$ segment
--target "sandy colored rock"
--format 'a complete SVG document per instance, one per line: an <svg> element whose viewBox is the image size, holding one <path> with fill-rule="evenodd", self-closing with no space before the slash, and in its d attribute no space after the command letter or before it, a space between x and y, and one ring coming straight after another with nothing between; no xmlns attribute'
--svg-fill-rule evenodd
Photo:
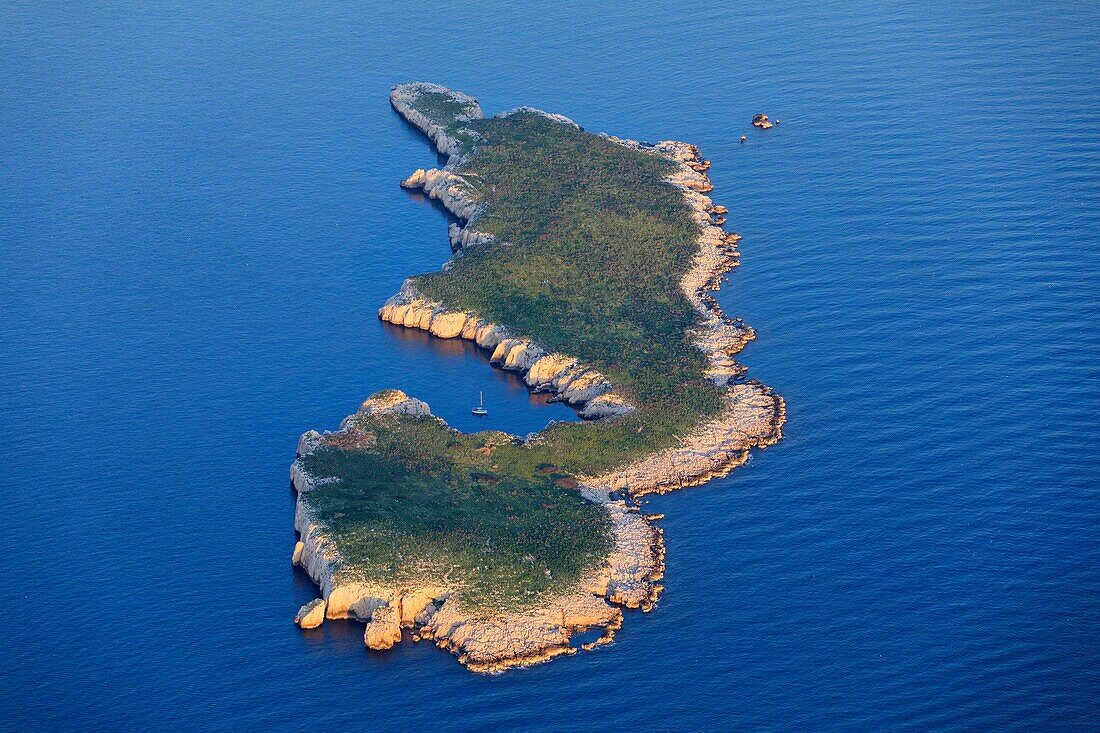
<svg viewBox="0 0 1100 733"><path fill-rule="evenodd" d="M589 370L570 381L564 388L561 394L568 403L582 403L592 400L601 395L611 392L613 388L610 382L600 373L594 370Z"/></svg>
<svg viewBox="0 0 1100 733"><path fill-rule="evenodd" d="M300 627L304 629L311 629L316 628L322 625L325 618L326 600L319 598L310 601L301 607L295 617L294 622Z"/></svg>
<svg viewBox="0 0 1100 733"><path fill-rule="evenodd" d="M435 336L446 339L458 337L462 332L468 318L465 313L452 312L450 313L440 313L431 321L430 332Z"/></svg>
<svg viewBox="0 0 1100 733"><path fill-rule="evenodd" d="M526 372L546 353L542 348L528 340L516 346L508 352L503 361L502 367L507 370Z"/></svg>
<svg viewBox="0 0 1100 733"><path fill-rule="evenodd" d="M537 359L530 367L525 376L524 380L528 386L537 387L551 385L557 377L577 363L576 359L560 354L547 354Z"/></svg>
<svg viewBox="0 0 1100 733"><path fill-rule="evenodd" d="M427 416L431 414L427 403L415 398L410 397L400 390L385 390L373 395L361 404L358 412L366 414L377 414L381 413L404 414L415 416Z"/></svg>
<svg viewBox="0 0 1100 733"><path fill-rule="evenodd" d="M490 356L490 363L495 364L501 363L511 349L521 343L521 339L511 338L502 338L493 349Z"/></svg>
<svg viewBox="0 0 1100 733"><path fill-rule="evenodd" d="M460 334L460 337L465 340L475 340L477 331L484 325L484 321L481 320L472 315L470 315L465 322L462 330Z"/></svg>
<svg viewBox="0 0 1100 733"><path fill-rule="evenodd" d="M411 590L398 597L399 622L402 626L411 627L425 623L428 616L436 610L437 606L432 605L438 599L445 599L447 595L446 589L439 587L428 587Z"/></svg>
<svg viewBox="0 0 1100 733"><path fill-rule="evenodd" d="M752 120L753 126L762 129L771 129L774 125L767 114L760 113L753 115Z"/></svg>
<svg viewBox="0 0 1100 733"><path fill-rule="evenodd" d="M487 323L478 328L475 337L475 341L480 348L488 350L494 350L497 346L505 337L505 331L501 327Z"/></svg>
<svg viewBox="0 0 1100 733"><path fill-rule="evenodd" d="M411 175L401 182L401 186L408 189L413 189L420 188L424 185L426 178L426 170L418 168Z"/></svg>
<svg viewBox="0 0 1100 733"><path fill-rule="evenodd" d="M419 327L421 306L416 303L412 303L405 309L401 323L401 325L408 327Z"/></svg>
<svg viewBox="0 0 1100 733"><path fill-rule="evenodd" d="M469 220L476 214L479 204L475 188L462 176L448 169L430 169L425 171L419 169L401 183L404 188L423 190L428 197L438 201L451 213L460 219Z"/></svg>
<svg viewBox="0 0 1100 733"><path fill-rule="evenodd" d="M395 305L385 306L380 313L380 317L384 320L388 322L400 325L404 325L404 319L409 307L408 303Z"/></svg>
<svg viewBox="0 0 1100 733"><path fill-rule="evenodd" d="M372 650L381 650L388 649L401 641L401 635L400 620L395 609L390 606L383 606L374 611L373 615L365 630L364 639L365 645Z"/></svg>
<svg viewBox="0 0 1100 733"><path fill-rule="evenodd" d="M491 672L514 666L533 664L576 651L569 643L571 632L591 628L617 629L621 625L622 611L586 591L556 598L544 608L520 612L501 613L487 619L469 616L458 604L447 601L432 617L424 630L439 646L454 651L468 668L476 671Z"/></svg>

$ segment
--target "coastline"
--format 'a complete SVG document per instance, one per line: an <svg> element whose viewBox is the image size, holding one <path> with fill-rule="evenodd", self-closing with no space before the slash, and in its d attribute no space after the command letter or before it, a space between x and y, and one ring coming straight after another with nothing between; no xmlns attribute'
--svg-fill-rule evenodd
<svg viewBox="0 0 1100 733"><path fill-rule="evenodd" d="M607 511L614 531L614 547L604 567L585 576L573 591L540 599L536 608L487 614L466 609L437 581L397 585L359 582L341 573L339 549L301 497L327 479L310 475L301 462L329 436L356 430L358 417L391 414L430 417L428 405L393 389L373 396L333 434L305 433L290 474L298 496L295 527L301 536L293 558L321 588L325 618L351 618L366 622L365 644L372 649L386 649L401 640L402 628L410 629L413 640L429 639L454 653L472 671L492 672L542 661L609 643L623 621L622 608L652 609L661 593L664 570L664 544L657 517L640 514L637 497L697 485L724 475L748 460L751 449L769 446L780 440L786 412L782 398L756 380L740 381L746 371L733 357L755 336L751 328L724 315L713 296L723 275L738 265L737 235L722 230L724 210L705 195L713 188L705 171L710 167L694 145L669 140L650 145L604 135L609 141L675 162L678 170L664 180L680 191L698 228L695 256L679 287L698 315L699 324L691 334L693 344L707 356L706 377L724 390L724 407L672 446L597 476L578 476L581 494ZM565 354L551 352L531 339L516 335L469 312L451 310L418 294L409 281L378 310L380 320L425 330L440 338L464 338L490 353L490 362L521 374L530 388L550 392L580 409L582 418L614 419L635 409L604 375ZM473 189L456 169L462 162L462 141L413 107L418 88L436 94L453 94L467 120L484 117L475 99L433 84L395 86L390 102L401 115L428 136L449 159L444 169L417 170L401 185L425 190L463 223L448 227L452 248L478 246L492 236L470 228L479 208ZM577 646L570 644L575 632L600 628L598 640ZM317 620L320 605L314 600L298 613L304 627ZM557 123L575 125L565 117L539 112Z"/></svg>
<svg viewBox="0 0 1100 733"><path fill-rule="evenodd" d="M515 336L505 327L488 322L473 313L447 310L442 304L422 298L407 280L399 293L389 299L379 310L378 315L381 320L394 324L424 330L439 338L459 338L474 342L479 348L490 353L489 362L505 370L517 372L531 390L553 393L558 399L579 408L581 417L589 420L628 414L635 409L624 397L615 392L614 386L606 376L575 358L561 353L552 353L530 338Z"/></svg>
<svg viewBox="0 0 1100 733"><path fill-rule="evenodd" d="M386 415L410 415L442 421L431 414L426 404L394 389L372 396L333 433L306 432L299 441L298 456L291 468L292 484L298 495L294 524L299 536L291 561L302 568L320 588L324 606L313 600L302 607L296 618L311 620L303 628L320 625L320 619L350 619L366 622L365 643L370 649L388 649L402 639L402 629L409 629L413 641L430 640L457 655L462 663L473 671L490 672L531 664L578 651L570 642L574 633L599 628L603 635L585 645L589 649L611 642L623 621L622 608L650 610L657 600L664 571L663 533L634 504L598 487L579 486L583 496L607 510L614 531L614 547L604 566L587 574L573 591L541 599L538 608L491 613L464 608L448 587L429 577L421 583L391 583L364 582L342 571L340 551L324 524L316 518L302 497L325 483L326 477L312 476L301 462L327 439L357 430L359 418Z"/></svg>

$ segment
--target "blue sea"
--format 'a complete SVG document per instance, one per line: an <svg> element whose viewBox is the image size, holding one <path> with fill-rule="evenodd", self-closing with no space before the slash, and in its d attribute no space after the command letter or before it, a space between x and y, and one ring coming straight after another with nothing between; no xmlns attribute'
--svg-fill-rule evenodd
<svg viewBox="0 0 1100 733"><path fill-rule="evenodd" d="M929 2L568 3L542 7L508 2L9 2L0 6L0 422L5 445L1 582L0 729L15 731L385 731L1100 731L1100 13L1097 3ZM438 269L449 256L444 213L397 186L412 169L440 164L432 149L387 104L392 83L433 80L476 95L490 114L526 103L571 116L587 129L652 141L671 137L699 144L744 256L720 302L759 332L740 360L788 400L786 438L722 481L650 500L646 509L667 514L668 588L652 614L631 613L612 647L501 675L475 676L434 646L404 642L389 653L367 654L360 625L337 622L304 634L290 620L316 588L291 566L293 498L286 473L301 431L333 428L373 390L399 386L463 430L485 425L524 434L574 413L534 398L472 348L381 325L375 310L409 275ZM468 411L482 389L492 414L480 424ZM748 125L758 111L782 121L766 133Z"/></svg>

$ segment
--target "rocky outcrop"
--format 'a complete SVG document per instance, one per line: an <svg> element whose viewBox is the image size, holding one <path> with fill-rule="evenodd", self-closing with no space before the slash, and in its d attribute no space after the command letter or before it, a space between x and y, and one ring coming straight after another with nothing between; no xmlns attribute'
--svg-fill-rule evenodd
<svg viewBox="0 0 1100 733"><path fill-rule="evenodd" d="M769 118L767 114L760 113L753 115L752 120L753 126L762 129L769 129L775 125Z"/></svg>
<svg viewBox="0 0 1100 733"><path fill-rule="evenodd" d="M440 338L461 338L472 341L490 354L490 363L519 374L530 387L539 391L555 393L560 399L580 409L580 417L588 419L600 419L628 414L635 409L624 397L616 393L612 384L601 372L581 365L576 358L550 352L529 338L514 336L504 327L486 322L474 313L449 310L439 303L424 298L417 293L411 282L406 281L401 290L380 308L378 314L381 320L397 325L425 330Z"/></svg>
<svg viewBox="0 0 1100 733"><path fill-rule="evenodd" d="M614 529L615 545L605 568L586 579L584 587L591 593L605 597L613 603L630 608L639 608L646 612L652 609L662 589L657 583L664 575L664 545L662 531L639 512L636 506L622 499L615 499L606 488L586 484L581 486L582 494L590 500L603 504L611 516Z"/></svg>
<svg viewBox="0 0 1100 733"><path fill-rule="evenodd" d="M740 263L736 245L740 239L739 235L725 232L714 216L728 211L724 206L716 206L710 198L700 192L699 179L709 186L709 178L691 162L699 160L697 147L685 143L663 142L656 149L680 164L680 171L666 180L680 189L700 230L696 240L697 248L690 268L680 281L681 290L700 316L693 334L694 344L708 356L707 376L718 385L722 386L742 377L745 371L733 358L755 335L754 331L742 321L728 319L711 293L719 289L723 276Z"/></svg>
<svg viewBox="0 0 1100 733"><path fill-rule="evenodd" d="M401 640L402 635L400 623L400 616L397 608L392 605L386 605L375 608L370 621L365 628L364 641L366 646L373 650L389 649Z"/></svg>
<svg viewBox="0 0 1100 733"><path fill-rule="evenodd" d="M463 248L480 244L486 243L494 239L493 235L486 233L473 230L468 227L463 227L451 222L448 227L448 234L451 246L453 250L458 250Z"/></svg>
<svg viewBox="0 0 1100 733"><path fill-rule="evenodd" d="M452 249L457 249L490 241L493 235L472 229L468 226L478 213L479 197L476 187L454 170L461 160L462 144L459 135L475 140L481 138L476 131L461 124L484 117L476 99L437 84L413 82L394 86L390 94L391 104L398 113L428 136L435 144L439 152L448 155L448 164L442 169L418 169L400 184L405 188L422 190L431 198L438 201L453 215L463 221L465 225L451 224L448 231ZM432 119L417 105L425 94L443 95L462 111L451 120Z"/></svg>
<svg viewBox="0 0 1100 733"><path fill-rule="evenodd" d="M454 157L460 153L461 143L457 136L459 132L476 135L475 131L462 127L461 123L485 117L476 98L434 83L420 82L411 82L396 85L390 90L390 103L399 114L427 135L440 153ZM429 113L418 107L418 103L424 94L438 94L451 101L458 112L449 119L434 119Z"/></svg>
<svg viewBox="0 0 1100 733"><path fill-rule="evenodd" d="M400 390L391 389L377 393L363 402L356 415L397 414L403 414L418 417L430 416L431 414L428 404L420 400L410 397ZM349 423L352 418L346 419Z"/></svg>
<svg viewBox="0 0 1100 733"><path fill-rule="evenodd" d="M301 607L295 617L294 622L300 627L304 629L309 629L316 628L322 625L325 617L326 603L324 599L319 598L310 601Z"/></svg>
<svg viewBox="0 0 1100 733"><path fill-rule="evenodd" d="M434 640L437 645L458 655L459 661L474 671L489 672L546 661L560 655L576 653L577 649L570 644L572 633L597 627L604 630L603 637L608 643L622 623L622 612L597 596L582 591L575 594L555 598L534 609L485 617L468 615L458 605L444 604L421 630L422 637Z"/></svg>
<svg viewBox="0 0 1100 733"><path fill-rule="evenodd" d="M768 388L754 380L730 386L725 392L726 406L717 417L696 429L677 445L600 476L585 479L586 483L613 491L623 491L634 497L650 493L662 493L703 483L725 475L748 460L751 449L775 444L781 436L781 427L785 419L785 407L781 398Z"/></svg>
<svg viewBox="0 0 1100 733"><path fill-rule="evenodd" d="M452 215L464 220L470 220L478 210L477 191L464 177L446 169L418 169L401 183L402 188L423 190L428 197L440 202ZM460 229L461 234L451 233L452 243L462 242L464 237L468 241L472 238L483 241L491 235L475 233L467 233Z"/></svg>

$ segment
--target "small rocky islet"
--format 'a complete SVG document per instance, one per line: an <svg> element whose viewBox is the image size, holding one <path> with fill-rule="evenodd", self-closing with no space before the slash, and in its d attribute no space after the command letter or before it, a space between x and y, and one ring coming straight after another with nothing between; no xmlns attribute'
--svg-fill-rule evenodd
<svg viewBox="0 0 1100 733"><path fill-rule="evenodd" d="M785 414L782 398L746 374L734 357L755 335L750 327L725 315L712 295L727 272L738 264L737 235L722 230L727 209L712 202L706 162L693 144L671 141L648 144L585 131L566 117L523 107L486 119L475 98L433 83L411 82L391 89L392 108L425 134L449 160L442 169L417 169L401 184L436 199L461 222L448 227L454 256L440 272L410 278L377 312L388 323L475 342L494 364L575 407L586 422L552 425L524 438L493 431L463 434L432 415L427 404L394 388L371 396L333 432L303 434L290 475L297 494L295 525L299 538L291 559L317 583L321 596L302 607L294 622L313 629L329 618L365 621L365 646L385 650L407 637L450 649L467 668L485 673L530 664L608 643L623 622L623 608L652 609L662 590L664 548L657 515L642 514L636 498L706 482L746 462L750 451L779 441Z"/></svg>

